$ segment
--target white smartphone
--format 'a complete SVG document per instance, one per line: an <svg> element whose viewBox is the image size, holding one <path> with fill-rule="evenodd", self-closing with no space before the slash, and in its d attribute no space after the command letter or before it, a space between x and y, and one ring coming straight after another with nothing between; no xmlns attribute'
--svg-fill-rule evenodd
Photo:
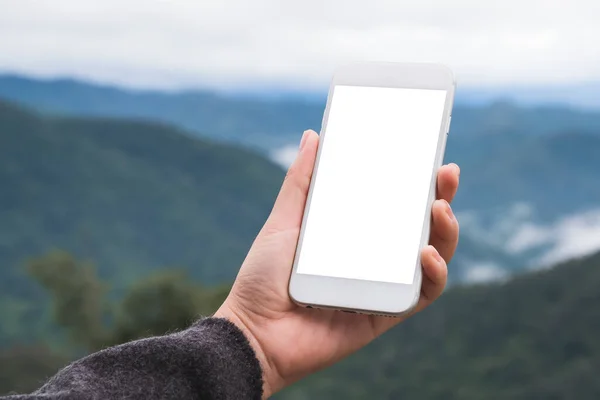
<svg viewBox="0 0 600 400"><path fill-rule="evenodd" d="M456 83L451 70L444 66L435 64L366 63L341 67L335 72L330 88L322 125L319 148L306 204L289 285L290 299L303 306L391 316L400 316L410 311L417 303L420 295L422 277L420 250L428 244L432 203L435 199L437 172L443 161Z"/></svg>

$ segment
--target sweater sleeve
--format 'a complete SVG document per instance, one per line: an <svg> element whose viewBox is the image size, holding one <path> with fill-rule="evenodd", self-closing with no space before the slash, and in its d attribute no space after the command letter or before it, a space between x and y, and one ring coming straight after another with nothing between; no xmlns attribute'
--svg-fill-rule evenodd
<svg viewBox="0 0 600 400"><path fill-rule="evenodd" d="M29 395L16 395L0 398L6 400L69 400L124 399L133 400L176 399L180 400L195 399L262 399L262 373L259 362L246 337L235 325L225 319L207 318L197 322L187 330L165 336L143 339L103 350L76 361L59 372L37 391Z"/></svg>

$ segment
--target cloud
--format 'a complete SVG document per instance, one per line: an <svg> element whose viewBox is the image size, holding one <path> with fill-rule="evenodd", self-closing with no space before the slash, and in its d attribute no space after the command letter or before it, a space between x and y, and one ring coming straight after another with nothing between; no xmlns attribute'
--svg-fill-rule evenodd
<svg viewBox="0 0 600 400"><path fill-rule="evenodd" d="M567 217L562 219L551 228L549 236L553 243L552 248L548 251L539 259L538 264L542 266L552 265L558 262L586 255L600 250L600 209L591 211Z"/></svg>
<svg viewBox="0 0 600 400"><path fill-rule="evenodd" d="M534 266L546 266L570 259L586 255L600 250L600 210L589 210L584 212L564 216L549 224L541 224L530 221L523 221L520 227L516 229L505 245L506 250L512 254L518 254L539 248L538 255L532 262Z"/></svg>
<svg viewBox="0 0 600 400"><path fill-rule="evenodd" d="M600 250L600 208L559 216L553 221L541 222L536 218L535 209L531 204L516 203L501 209L478 211L464 211L457 214L461 227L461 236L466 236L475 241L491 247L499 254L503 253L518 260L523 260L523 264L533 269L551 267L563 261L588 255ZM500 273L502 266L489 259L481 258L476 262L472 260L466 263L464 279L469 282L480 282L504 278Z"/></svg>
<svg viewBox="0 0 600 400"><path fill-rule="evenodd" d="M515 230L514 234L506 244L507 251L512 254L518 254L528 250L536 248L556 242L556 237L562 234L554 227L552 227L537 225L531 222L524 222L519 228Z"/></svg>
<svg viewBox="0 0 600 400"><path fill-rule="evenodd" d="M530 204L523 202L518 202L507 206L489 209L484 212L472 210L457 212L457 218L460 222L461 226L461 233L476 241L482 242L490 246L503 250L505 249L512 253L517 253L523 251L517 246L523 246L522 242L514 240L516 232L520 232L526 224L533 220L535 216L534 207Z"/></svg>
<svg viewBox="0 0 600 400"><path fill-rule="evenodd" d="M460 213L458 217L461 224L461 233L477 241L483 241L488 245L492 246L511 255L527 256L530 265L538 267L550 266L562 261L586 255L600 250L600 208L561 216L552 222L542 223L536 221L533 209L530 205L520 203L509 207L502 211L497 210L491 213L495 217L489 222L482 213L473 211Z"/></svg>
<svg viewBox="0 0 600 400"><path fill-rule="evenodd" d="M594 0L557 0L550 3L544 0L489 2L462 0L447 2L428 0L417 2L390 0L355 1L329 0L284 1L274 0L171 1L125 0L61 0L49 2L30 0L0 0L0 69L20 71L44 76L67 75L131 86L166 88L197 86L224 87L247 85L281 85L292 89L321 88L327 84L335 65L356 60L417 61L437 61L449 64L457 71L459 79L463 84L556 83L600 80L600 54L595 43L600 35L600 3Z"/></svg>
<svg viewBox="0 0 600 400"><path fill-rule="evenodd" d="M271 154L271 159L278 164L285 168L289 167L296 157L298 152L298 145L290 145L274 150Z"/></svg>
<svg viewBox="0 0 600 400"><path fill-rule="evenodd" d="M492 263L480 262L482 263L473 263L472 265L468 265L465 269L465 273L463 278L464 282L471 283L483 283L503 280L508 277L507 271L500 267Z"/></svg>

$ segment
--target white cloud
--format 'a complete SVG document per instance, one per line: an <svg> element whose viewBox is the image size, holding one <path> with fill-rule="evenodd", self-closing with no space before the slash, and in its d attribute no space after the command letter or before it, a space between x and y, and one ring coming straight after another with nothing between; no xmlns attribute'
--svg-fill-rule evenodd
<svg viewBox="0 0 600 400"><path fill-rule="evenodd" d="M600 210L595 210L567 217L559 221L551 228L553 243L552 248L541 257L538 263L540 266L552 265L558 262L590 254L596 251L600 250Z"/></svg>
<svg viewBox="0 0 600 400"><path fill-rule="evenodd" d="M483 283L497 281L506 279L508 275L507 271L496 265L492 263L487 263L483 262L481 263L474 263L465 268L464 281L468 283Z"/></svg>
<svg viewBox="0 0 600 400"><path fill-rule="evenodd" d="M271 154L271 159L283 167L288 168L292 163L296 157L298 152L298 145L290 145L274 150Z"/></svg>
<svg viewBox="0 0 600 400"><path fill-rule="evenodd" d="M549 224L539 224L532 221L523 221L505 245L508 253L517 254L534 249L539 249L539 256L531 262L533 266L546 266L555 264L561 261L586 255L600 250L600 210L591 210L585 212L564 216Z"/></svg>
<svg viewBox="0 0 600 400"><path fill-rule="evenodd" d="M512 244L515 237L516 233L521 231L525 225L535 217L534 208L530 204L523 202L518 202L511 205L490 210L480 211L473 210L458 212L457 217L461 225L461 234L467 235L472 239L486 244L501 250L505 248L512 252L519 252L522 250L512 250L511 246L519 246L519 242Z"/></svg>
<svg viewBox="0 0 600 400"><path fill-rule="evenodd" d="M150 0L61 0L49 2L30 0L0 0L0 69L14 70L43 75L69 75L133 86L172 87L186 86L279 85L301 88L325 86L335 65L353 60L420 61L441 61L453 66L463 84L552 83L600 80L600 52L597 47L597 39L600 35L600 3L594 0L544 0L489 2L470 0L443 1L427 0L420 1L376 0L368 1L328 0L283 1L275 0L168 1Z"/></svg>
<svg viewBox="0 0 600 400"><path fill-rule="evenodd" d="M553 227L549 227L537 225L531 222L524 222L519 228L515 230L514 234L506 244L506 248L509 253L516 254L554 242L558 232Z"/></svg>
<svg viewBox="0 0 600 400"><path fill-rule="evenodd" d="M559 262L589 254L600 250L600 208L583 212L560 216L555 220L549 223L542 223L536 222L532 206L524 204L516 204L503 211L497 211L492 213L496 217L489 221L479 212L472 211L459 214L458 218L462 228L461 233L475 240L483 242L513 255L522 255L529 251L529 264L537 267L550 266Z"/></svg>

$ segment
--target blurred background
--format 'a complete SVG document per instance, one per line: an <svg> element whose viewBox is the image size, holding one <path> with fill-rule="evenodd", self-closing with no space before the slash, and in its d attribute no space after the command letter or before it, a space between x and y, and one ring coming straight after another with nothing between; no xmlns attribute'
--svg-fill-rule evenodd
<svg viewBox="0 0 600 400"><path fill-rule="evenodd" d="M450 270L451 286L437 304L338 365L294 385L275 397L282 399L348 398L433 399L598 399L600 391L600 199L600 3L592 0L419 1L328 1L226 0L214 1L70 0L58 1L0 0L0 393L30 391L71 360L111 344L183 328L199 315L209 315L222 302L252 241L267 215L304 129L319 130L328 84L336 64L354 61L429 61L446 63L455 70L459 85L445 161L461 165L461 189L453 206L461 223L461 240Z"/></svg>

